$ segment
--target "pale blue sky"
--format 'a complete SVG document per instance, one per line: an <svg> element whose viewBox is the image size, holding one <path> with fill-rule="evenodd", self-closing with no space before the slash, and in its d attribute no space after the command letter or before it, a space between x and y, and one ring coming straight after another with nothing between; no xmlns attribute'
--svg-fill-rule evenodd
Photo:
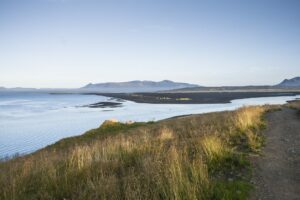
<svg viewBox="0 0 300 200"><path fill-rule="evenodd" d="M296 0L191 0L80 0L0 0L0 86L11 87L79 87L90 82L122 81L135 80L156 80L168 79L176 81L190 82L208 86L225 85L275 84L285 78L289 78L300 75L300 1Z"/></svg>

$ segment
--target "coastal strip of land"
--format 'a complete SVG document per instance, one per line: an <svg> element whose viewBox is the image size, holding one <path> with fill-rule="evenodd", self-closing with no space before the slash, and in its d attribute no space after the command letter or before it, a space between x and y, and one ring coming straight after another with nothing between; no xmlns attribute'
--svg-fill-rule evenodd
<svg viewBox="0 0 300 200"><path fill-rule="evenodd" d="M238 99L265 97L287 96L291 96L300 95L300 92L288 92L290 91L280 92L224 92L170 92L166 93L162 92L152 93L92 93L95 94L110 97L126 100L132 101L138 103L166 104L212 104L225 103L229 103L233 100Z"/></svg>

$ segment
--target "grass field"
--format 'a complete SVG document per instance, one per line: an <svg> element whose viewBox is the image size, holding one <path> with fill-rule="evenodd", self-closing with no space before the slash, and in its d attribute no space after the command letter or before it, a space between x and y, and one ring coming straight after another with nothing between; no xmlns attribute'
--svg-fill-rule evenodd
<svg viewBox="0 0 300 200"><path fill-rule="evenodd" d="M101 127L92 130L80 136L64 139L35 153L0 163L0 199L141 199L246 199L252 187L249 180L251 175L251 167L248 157L250 153L257 153L264 142L260 132L265 126L263 118L265 112L271 108L266 107L245 107L235 111L204 114L174 118L157 122L125 124L116 122L106 122Z"/></svg>

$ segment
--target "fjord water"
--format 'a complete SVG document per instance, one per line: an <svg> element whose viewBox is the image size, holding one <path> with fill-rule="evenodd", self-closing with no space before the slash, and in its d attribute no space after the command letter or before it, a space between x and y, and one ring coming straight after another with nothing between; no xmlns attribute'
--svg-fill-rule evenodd
<svg viewBox="0 0 300 200"><path fill-rule="evenodd" d="M0 92L0 158L17 154L24 154L29 153L53 143L63 138L81 134L90 129L98 127L104 120L108 119L115 118L121 121L131 120L136 121L143 121L158 120L179 115L202 113L227 110L232 110L245 105L282 104L289 100L299 98L300 96L289 96L258 98L254 98L235 100L227 104L186 104L182 105L168 104L146 104L124 101L122 107L112 108L95 108L83 107L81 106L104 101L118 101L107 97L92 95L68 94L60 94L58 95L42 93L14 92Z"/></svg>

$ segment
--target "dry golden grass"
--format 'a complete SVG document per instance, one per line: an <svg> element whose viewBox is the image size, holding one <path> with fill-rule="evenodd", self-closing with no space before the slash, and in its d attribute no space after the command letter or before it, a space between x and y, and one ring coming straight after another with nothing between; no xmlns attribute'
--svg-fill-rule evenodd
<svg viewBox="0 0 300 200"><path fill-rule="evenodd" d="M165 127L161 129L160 132L159 139L162 141L170 140L174 138L173 131L170 129Z"/></svg>
<svg viewBox="0 0 300 200"><path fill-rule="evenodd" d="M226 181L227 173L240 173L240 170L247 167L242 156L244 146L255 149L259 144L259 128L263 123L262 116L265 111L265 107L246 107L236 111L205 114L171 119L155 123L137 125L133 124L127 125L116 123L106 124L79 137L70 138L48 147L33 154L0 163L0 199L114 199L245 199L249 188L245 182L234 176L234 181ZM236 142L237 137L246 139ZM236 194L236 190L242 191Z"/></svg>
<svg viewBox="0 0 300 200"><path fill-rule="evenodd" d="M209 161L214 160L221 158L224 158L229 152L230 154L231 149L223 142L221 138L214 135L210 136L207 136L202 139L201 144L203 148L205 156L206 156Z"/></svg>
<svg viewBox="0 0 300 200"><path fill-rule="evenodd" d="M236 123L238 127L242 130L246 130L252 127L256 127L260 125L262 120L261 119L262 114L265 112L265 108L260 106L254 106L250 107L244 107L238 110L237 113L237 118L236 116L237 123Z"/></svg>
<svg viewBox="0 0 300 200"><path fill-rule="evenodd" d="M244 143L248 146L247 147L253 151L259 151L259 150L263 143L263 139L260 134L258 130L265 127L265 123L262 119L264 113L268 110L274 109L274 106L254 106L250 107L244 107L236 111L237 112L237 116L235 117L238 130L235 134L241 138L238 139L241 139L243 144L245 139L248 142Z"/></svg>

